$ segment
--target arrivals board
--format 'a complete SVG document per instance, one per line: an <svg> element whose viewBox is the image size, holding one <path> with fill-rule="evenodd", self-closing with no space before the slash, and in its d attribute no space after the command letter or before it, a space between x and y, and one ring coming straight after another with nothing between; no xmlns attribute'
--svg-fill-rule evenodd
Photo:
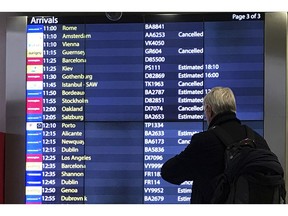
<svg viewBox="0 0 288 216"><path fill-rule="evenodd" d="M242 13L231 13L184 14L178 13L173 14L125 13L118 20L111 20L104 12L93 15L33 16L27 18L26 129L26 204L33 204L162 204L190 204L190 195L193 190L193 181L187 181L180 185L174 185L164 181L160 174L161 166L166 160L182 151L190 142L191 136L207 129L203 108L203 98L214 86L228 86L234 91L237 102L237 117L263 135L264 120L264 13Z"/></svg>

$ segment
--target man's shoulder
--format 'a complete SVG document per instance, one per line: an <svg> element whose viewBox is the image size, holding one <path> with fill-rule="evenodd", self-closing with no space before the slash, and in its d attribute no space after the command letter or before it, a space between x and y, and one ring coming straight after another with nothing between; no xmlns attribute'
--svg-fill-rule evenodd
<svg viewBox="0 0 288 216"><path fill-rule="evenodd" d="M196 141L205 141L213 139L216 137L212 130L209 129L209 130L204 131L197 133L192 136L192 139Z"/></svg>

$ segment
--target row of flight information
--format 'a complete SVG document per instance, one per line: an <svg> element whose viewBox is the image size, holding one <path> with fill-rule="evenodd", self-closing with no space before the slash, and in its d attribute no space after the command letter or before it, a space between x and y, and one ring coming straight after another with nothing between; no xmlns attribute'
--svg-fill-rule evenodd
<svg viewBox="0 0 288 216"><path fill-rule="evenodd" d="M192 135L208 129L203 110L203 98L214 86L228 86L234 91L237 102L237 117L263 135L264 89L264 13L210 13L206 14L172 13L139 13L126 12L117 20L109 20L106 13L97 13L91 15L77 14L73 16L32 16L27 18L26 125L26 204L188 204L193 190L193 179L177 186L166 182L160 176L161 166L166 160L182 151L190 142Z"/></svg>

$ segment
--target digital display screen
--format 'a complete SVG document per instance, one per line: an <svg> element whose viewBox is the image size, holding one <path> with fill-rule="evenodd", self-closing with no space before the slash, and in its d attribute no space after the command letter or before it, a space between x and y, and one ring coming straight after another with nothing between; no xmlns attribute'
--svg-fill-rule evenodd
<svg viewBox="0 0 288 216"><path fill-rule="evenodd" d="M236 13L179 14L125 13L116 21L103 12L93 16L27 16L26 132L26 204L189 204L194 181L187 181L180 185L173 185L161 179L160 170L162 165L166 160L182 151L189 144L192 135L208 129L203 110L203 98L214 86L228 86L234 91L237 102L237 117L263 136L264 120L264 13Z"/></svg>

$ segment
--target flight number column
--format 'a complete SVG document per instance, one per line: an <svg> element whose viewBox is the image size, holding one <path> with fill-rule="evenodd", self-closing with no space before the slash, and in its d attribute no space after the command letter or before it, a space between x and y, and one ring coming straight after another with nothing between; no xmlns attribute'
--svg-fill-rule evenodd
<svg viewBox="0 0 288 216"><path fill-rule="evenodd" d="M204 50L203 45L203 22L178 22L180 23L145 24L145 85L144 98L145 109L144 120L145 120L144 141L144 203L190 203L190 197L193 181L186 182L179 186L168 184L160 177L160 170L164 162L168 159L173 156L173 152L180 152L190 143L191 135L203 131L203 122L204 118L203 111L204 77L203 68L204 70L203 57Z"/></svg>
<svg viewBox="0 0 288 216"><path fill-rule="evenodd" d="M165 45L165 24L158 23L156 24L145 24L144 39L144 95L144 203L161 203L165 202L164 189L161 185L162 180L159 169L161 168L162 164L164 150L165 136L164 124L165 116L165 80L166 74L162 67L165 62L165 57L163 54L163 48Z"/></svg>

